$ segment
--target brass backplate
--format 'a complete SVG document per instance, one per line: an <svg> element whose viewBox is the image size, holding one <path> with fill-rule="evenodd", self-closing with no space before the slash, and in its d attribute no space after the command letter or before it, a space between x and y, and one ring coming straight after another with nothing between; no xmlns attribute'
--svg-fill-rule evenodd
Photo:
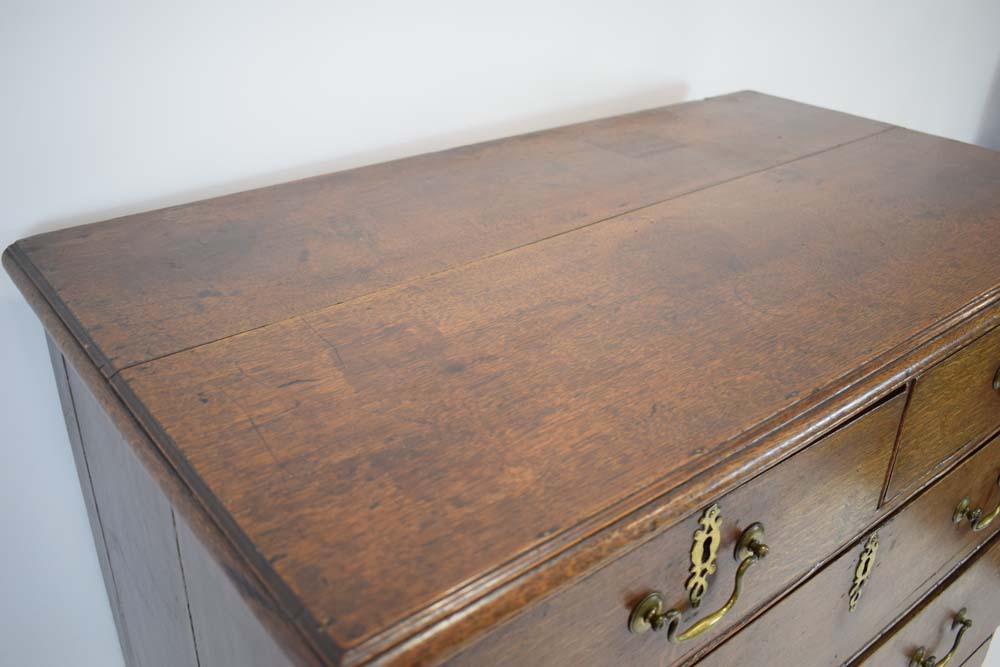
<svg viewBox="0 0 1000 667"><path fill-rule="evenodd" d="M871 573L878 547L879 541L877 533L873 533L869 537L860 555L858 564L856 568L852 585L849 596L849 611L854 612L860 598L863 588Z"/></svg>
<svg viewBox="0 0 1000 667"><path fill-rule="evenodd" d="M720 508L716 503L705 510L699 522L700 527L694 534L690 557L691 564L689 569L690 575L685 585L692 607L697 607L708 588L709 582L708 577L716 572L716 561L721 539L721 526L722 520Z"/></svg>

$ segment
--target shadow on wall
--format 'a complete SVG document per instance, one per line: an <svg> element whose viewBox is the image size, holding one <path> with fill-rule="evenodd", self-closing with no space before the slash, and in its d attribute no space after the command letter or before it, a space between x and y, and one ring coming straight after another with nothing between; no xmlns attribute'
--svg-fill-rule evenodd
<svg viewBox="0 0 1000 667"><path fill-rule="evenodd" d="M994 72L991 88L981 117L976 143L982 146L996 150L1000 150L1000 62L999 60Z"/></svg>
<svg viewBox="0 0 1000 667"><path fill-rule="evenodd" d="M683 102L690 87L683 83L672 83L654 88L641 90L622 96L600 100L573 107L555 108L543 114L516 116L498 123L470 127L454 131L420 138L406 143L377 147L365 152L338 156L328 160L203 186L180 192L169 193L157 198L128 203L112 208L88 211L72 217L41 222L32 226L29 234L34 234L143 212L348 169L510 136Z"/></svg>

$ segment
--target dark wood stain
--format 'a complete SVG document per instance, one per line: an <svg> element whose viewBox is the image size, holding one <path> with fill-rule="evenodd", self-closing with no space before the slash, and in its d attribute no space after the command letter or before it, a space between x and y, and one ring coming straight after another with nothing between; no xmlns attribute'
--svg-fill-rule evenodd
<svg viewBox="0 0 1000 667"><path fill-rule="evenodd" d="M485 655L505 635L527 665L544 655L574 609L607 622L579 639L596 650L691 661L776 604L869 527L897 511L987 438L998 424L981 382L968 392L958 376L988 365L990 342L1000 317L1000 156L988 151L754 93L740 94L501 140L34 237L8 248L3 262L62 351L91 405L73 410L91 466L92 519L100 530L133 661L146 652L169 664L189 664L197 645L208 655L293 664L433 665L464 649ZM679 650L620 637L629 604L648 587L679 589L696 512L722 497L737 524L765 519L780 557L759 565L767 577L715 638ZM724 597L734 564L724 560L705 608ZM960 432L921 429L953 406ZM190 575L200 588L180 606L176 589ZM162 600L164 618L138 610L142 599ZM904 385L914 391L897 439ZM788 505L799 498L813 501L805 511Z"/></svg>
<svg viewBox="0 0 1000 667"><path fill-rule="evenodd" d="M177 522L177 534L180 555L186 582L191 616L196 638L200 663L204 667L212 665L231 665L243 667L291 667L301 664L294 655L287 655L246 603L240 589L232 582L232 573L227 573L181 517Z"/></svg>
<svg viewBox="0 0 1000 667"><path fill-rule="evenodd" d="M687 579L691 541L698 524L700 512L565 591L560 592L495 631L446 664L451 667L503 664L554 667L588 664L613 664L618 656L628 655L637 664L680 664L694 652L701 652L750 619L765 605L800 580L879 518L878 499L905 397L898 395L773 469L717 500L723 516L723 536L716 573L699 609L690 609L682 583ZM682 628L722 605L731 592L737 564L731 553L742 529L757 521L764 523L770 554L748 572L739 604L714 631L684 644L672 645L661 635L630 635L625 623L632 605L653 589L665 593L669 603L685 611Z"/></svg>
<svg viewBox="0 0 1000 667"><path fill-rule="evenodd" d="M924 602L862 658L853 663L850 667L894 667L907 662L921 645L940 659L951 649L957 631L951 626L959 609L965 608L973 623L953 659L953 664L960 664L971 656L994 632L996 619L1000 614L1000 596L996 592L1000 584L1000 540L994 540L984 553L964 569L954 575L952 580L930 598Z"/></svg>
<svg viewBox="0 0 1000 667"><path fill-rule="evenodd" d="M950 225L912 225L912 215L924 209L912 186L935 178L934 201L1000 210L1000 161L992 156L961 174L926 156L963 147L895 129L870 139L446 273L128 369L112 379L118 389L148 412L147 423L168 436L187 470L198 476L266 558L294 541L302 548L274 568L327 626L339 645L353 646L462 585L573 526L685 464L718 456L718 445L890 346L910 338L957 303L971 300L994 285L999 220L970 217L959 249ZM856 196L829 209L822 198L845 190ZM917 249L936 252L919 265L905 260ZM742 269L728 269L728 257L739 257ZM320 381L276 388L304 377Z"/></svg>
<svg viewBox="0 0 1000 667"><path fill-rule="evenodd" d="M75 339L23 273L10 266L12 276L45 326L70 438L82 485L113 613L119 628L125 663L131 667L138 664L136 654L152 656L154 665L170 657L149 651L158 646L157 640L137 651L132 651L125 618L126 609L116 588L114 566L127 571L124 578L146 566L140 561L147 557L141 548L122 549L122 558L110 559L97 505L94 480L109 489L100 495L121 493L119 487L138 483L142 495L156 496L161 493L169 500L173 518L185 532L186 550L195 539L201 552L209 556L226 579L210 584L231 604L215 622L224 638L233 627L226 619L241 619L240 628L249 629L254 626L245 620L251 615L279 648L270 647L265 654L283 653L292 664L306 667L321 664L317 655L268 588L247 565L145 435ZM136 474L134 465L101 466L101 473L92 479L78 426L77 403L83 411L102 415L114 429L111 447L118 441L123 458L138 463L147 475ZM148 586L169 589L181 567L178 540L177 567L169 566L169 554L160 554L157 558L167 558L168 566L151 571L153 577L162 581L147 582ZM162 609L147 610L130 605L127 609L135 624L151 632L150 628L163 613ZM154 519L147 529L157 533L174 530L171 526L157 525ZM119 539L130 540L133 533L127 528L113 530ZM263 641L263 632L254 629L245 639ZM172 608L182 626L186 612L176 605ZM72 372L79 396L74 397L69 386L69 376ZM145 636L140 633L135 639L142 641Z"/></svg>
<svg viewBox="0 0 1000 667"><path fill-rule="evenodd" d="M1000 377L1000 329L996 329L916 379L905 425L901 432L896 457L886 495L891 497L909 488L933 472L935 468L963 451L1000 427L1000 391L993 386L995 379Z"/></svg>
<svg viewBox="0 0 1000 667"><path fill-rule="evenodd" d="M868 533L857 543L758 620L700 662L698 667L727 667L744 661L749 665L797 665L803 667L839 667L866 648L880 629L889 627L908 609L921 600L947 574L996 533L1000 526L978 533L952 523L949 516L956 502L969 492L984 497L989 495L1000 470L1000 440L994 440L893 517L877 526L879 545L872 571L854 612L849 611L848 598L858 560ZM760 641L761 637L781 637L780 641Z"/></svg>
<svg viewBox="0 0 1000 667"><path fill-rule="evenodd" d="M76 334L93 343L88 352L109 372L452 267L872 134L889 126L755 93L745 92L405 159L36 236L15 245L63 307L63 314ZM651 141L673 143L672 150L635 150Z"/></svg>
<svg viewBox="0 0 1000 667"><path fill-rule="evenodd" d="M170 665L178 667L199 667L187 605L183 575L177 557L177 543L173 522L173 510L166 496L157 488L105 413L101 410L75 371L69 368L69 388L72 393L83 446L93 485L95 503L108 553L108 561L113 574L118 611L127 639L129 665Z"/></svg>
<svg viewBox="0 0 1000 667"><path fill-rule="evenodd" d="M109 552L97 506L89 465L84 449L76 412L75 403L69 383L69 369L61 353L51 338L47 334L46 339L71 447L78 474L98 557L120 644L126 665L136 664L129 640L124 612L111 566Z"/></svg>

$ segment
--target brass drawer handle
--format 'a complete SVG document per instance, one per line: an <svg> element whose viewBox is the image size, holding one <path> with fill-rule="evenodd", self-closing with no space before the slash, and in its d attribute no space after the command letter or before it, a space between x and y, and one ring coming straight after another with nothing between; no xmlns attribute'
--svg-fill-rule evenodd
<svg viewBox="0 0 1000 667"><path fill-rule="evenodd" d="M967 495L956 507L952 517L953 523L957 524L967 519L970 523L973 531L976 532L986 529L1000 513L1000 503L990 514L984 515L984 510L981 508L972 509L970 499ZM997 484L1000 485L1000 478L998 478Z"/></svg>
<svg viewBox="0 0 1000 667"><path fill-rule="evenodd" d="M732 594L724 605L715 612L703 618L681 633L676 632L681 618L681 611L674 609L664 611L665 600L661 592L651 592L632 609L629 620L629 630L634 633L642 633L649 630L658 631L666 627L668 642L679 643L697 637L717 624L730 610L738 600L744 575L750 566L767 555L768 547L763 543L764 527L759 523L754 523L744 530L736 546L734 556L739 562Z"/></svg>
<svg viewBox="0 0 1000 667"><path fill-rule="evenodd" d="M972 626L972 620L968 618L966 614L967 610L963 608L957 614L952 624L952 628L959 627L954 643L950 651L939 662L934 655L927 656L925 647L918 648L910 662L908 667L946 667L955 655L958 649L964 635Z"/></svg>

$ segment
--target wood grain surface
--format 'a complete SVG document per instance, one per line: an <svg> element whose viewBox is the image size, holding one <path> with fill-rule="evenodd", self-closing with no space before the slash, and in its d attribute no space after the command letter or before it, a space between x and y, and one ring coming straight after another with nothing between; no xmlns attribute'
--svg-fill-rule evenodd
<svg viewBox="0 0 1000 667"><path fill-rule="evenodd" d="M990 641L989 639L981 645L960 667L982 667L984 663L990 647Z"/></svg>
<svg viewBox="0 0 1000 667"><path fill-rule="evenodd" d="M50 336L46 334L46 340L71 448L78 475L99 562L125 664L132 665L137 662L130 644L123 608L111 564L108 544L105 537L84 445L78 420L76 406L77 400L86 401L90 398L89 391L82 396L75 398L70 387L69 377L70 367Z"/></svg>
<svg viewBox="0 0 1000 667"><path fill-rule="evenodd" d="M996 329L966 348L956 353L916 379L907 411L907 419L900 433L898 448L886 495L890 498L909 489L932 474L934 470L996 430L1000 424L1000 388L994 387L994 382L1000 380L1000 329Z"/></svg>
<svg viewBox="0 0 1000 667"><path fill-rule="evenodd" d="M684 465L717 456L719 444L918 331L997 284L996 252L1000 246L1000 158L959 145L898 129L866 140L428 278L128 369L114 378L117 387L148 410L147 424L169 437L183 467L196 474L266 558L285 557L274 567L327 623L337 642L352 645ZM942 211L966 209L962 223Z"/></svg>
<svg viewBox="0 0 1000 667"><path fill-rule="evenodd" d="M806 576L880 518L878 500L905 397L900 393L769 471L762 474L721 498L713 499L721 509L722 533L716 572L699 608L691 608L683 584L688 579L692 538L699 525L700 511L666 532L502 626L448 662L448 667L477 667L483 665L519 665L523 667L570 667L586 664L678 665L717 643ZM737 605L710 632L680 645L669 644L663 632L639 636L629 633L626 621L633 605L653 589L662 593L670 607L683 611L682 630L722 606L731 593L737 564L732 552L741 532L755 521L764 524L769 555L749 570Z"/></svg>
<svg viewBox="0 0 1000 667"><path fill-rule="evenodd" d="M405 159L36 236L14 245L67 322L106 373L481 258L876 133L888 125L750 92L745 92Z"/></svg>
<svg viewBox="0 0 1000 667"><path fill-rule="evenodd" d="M716 492L770 466L855 414L997 319L995 303L1000 285L1000 155L985 150L753 93L742 93L355 170L27 239L7 249L5 266L37 287L190 488L314 644L333 662L364 663L435 625L451 638L422 638L417 654L394 654L395 664L431 664L466 640L618 553L637 534L651 537ZM538 584L497 604L494 593L530 573ZM578 559L543 572L543 566L570 549Z"/></svg>
<svg viewBox="0 0 1000 667"><path fill-rule="evenodd" d="M76 370L68 369L69 388L76 400L74 404L99 516L115 590L111 605L119 607L117 615L127 639L123 644L128 665L170 665L174 667L199 667L189 613L183 572L179 561L173 509L167 497L155 484L107 415L92 397Z"/></svg>
<svg viewBox="0 0 1000 667"><path fill-rule="evenodd" d="M878 533L879 545L871 571L854 611L849 610L849 595L861 552L869 532L860 541L760 618L698 663L700 667L727 667L744 662L748 665L794 665L800 667L838 667L855 656L914 605L956 567L1000 530L1000 524L975 534L967 525L957 526L950 521L953 507L965 494L1000 499L1000 492L992 493L1000 466L1000 440L994 440L887 521L869 531Z"/></svg>
<svg viewBox="0 0 1000 667"><path fill-rule="evenodd" d="M234 627L227 620L240 621L239 627L248 628L247 617L255 618L259 627L247 638L252 640L266 632L275 643L266 654L283 653L294 664L304 667L335 662L336 658L320 659L301 629L301 622L294 623L279 606L269 589L220 531L217 524L170 467L72 335L30 280L14 266L7 264L12 277L45 327L70 441L81 478L81 483L113 614L118 628L126 665L137 665L137 655L145 655L155 662L160 656L147 653L147 647L132 650L124 619L125 615L105 537L103 523L97 504L97 485L110 485L112 497L118 486L139 483L142 495L165 495L179 529L183 528L187 543L194 541L222 574L223 580L212 582L211 586L227 604L214 628L220 632L220 641L226 641L226 629ZM126 460L128 464L107 466L95 461L103 469L92 477L77 413L100 416L111 426L106 431L114 434L99 447L109 447ZM129 606L130 614L139 615L139 626L149 628L164 611L154 605ZM115 558L115 564L134 571L145 566L141 563L133 564L130 559L146 559L142 548L118 549L125 558ZM152 575L170 580L174 571L172 567L149 569ZM120 526L113 531L117 539L130 539L131 530ZM183 620L189 609L174 604L170 609ZM157 532L163 529L150 524L146 530ZM70 389L70 375L74 378L75 392ZM134 474L138 468L146 474Z"/></svg>
<svg viewBox="0 0 1000 667"><path fill-rule="evenodd" d="M176 524L179 557L185 577L190 617L196 643L200 667L294 667L312 664L293 654L286 653L281 645L268 631L246 602L239 587L232 581L233 573L225 569L191 530L183 517L177 517Z"/></svg>
<svg viewBox="0 0 1000 667"><path fill-rule="evenodd" d="M958 612L964 608L973 622L955 653L951 664L960 664L976 652L977 648L993 634L996 620L1000 614L1000 596L996 593L1000 584L1000 540L994 540L980 557L956 575L946 588L924 603L899 626L892 631L861 659L853 663L851 667L893 667L906 664L918 649L923 647L928 655L942 659L953 647L957 631L953 624Z"/></svg>

